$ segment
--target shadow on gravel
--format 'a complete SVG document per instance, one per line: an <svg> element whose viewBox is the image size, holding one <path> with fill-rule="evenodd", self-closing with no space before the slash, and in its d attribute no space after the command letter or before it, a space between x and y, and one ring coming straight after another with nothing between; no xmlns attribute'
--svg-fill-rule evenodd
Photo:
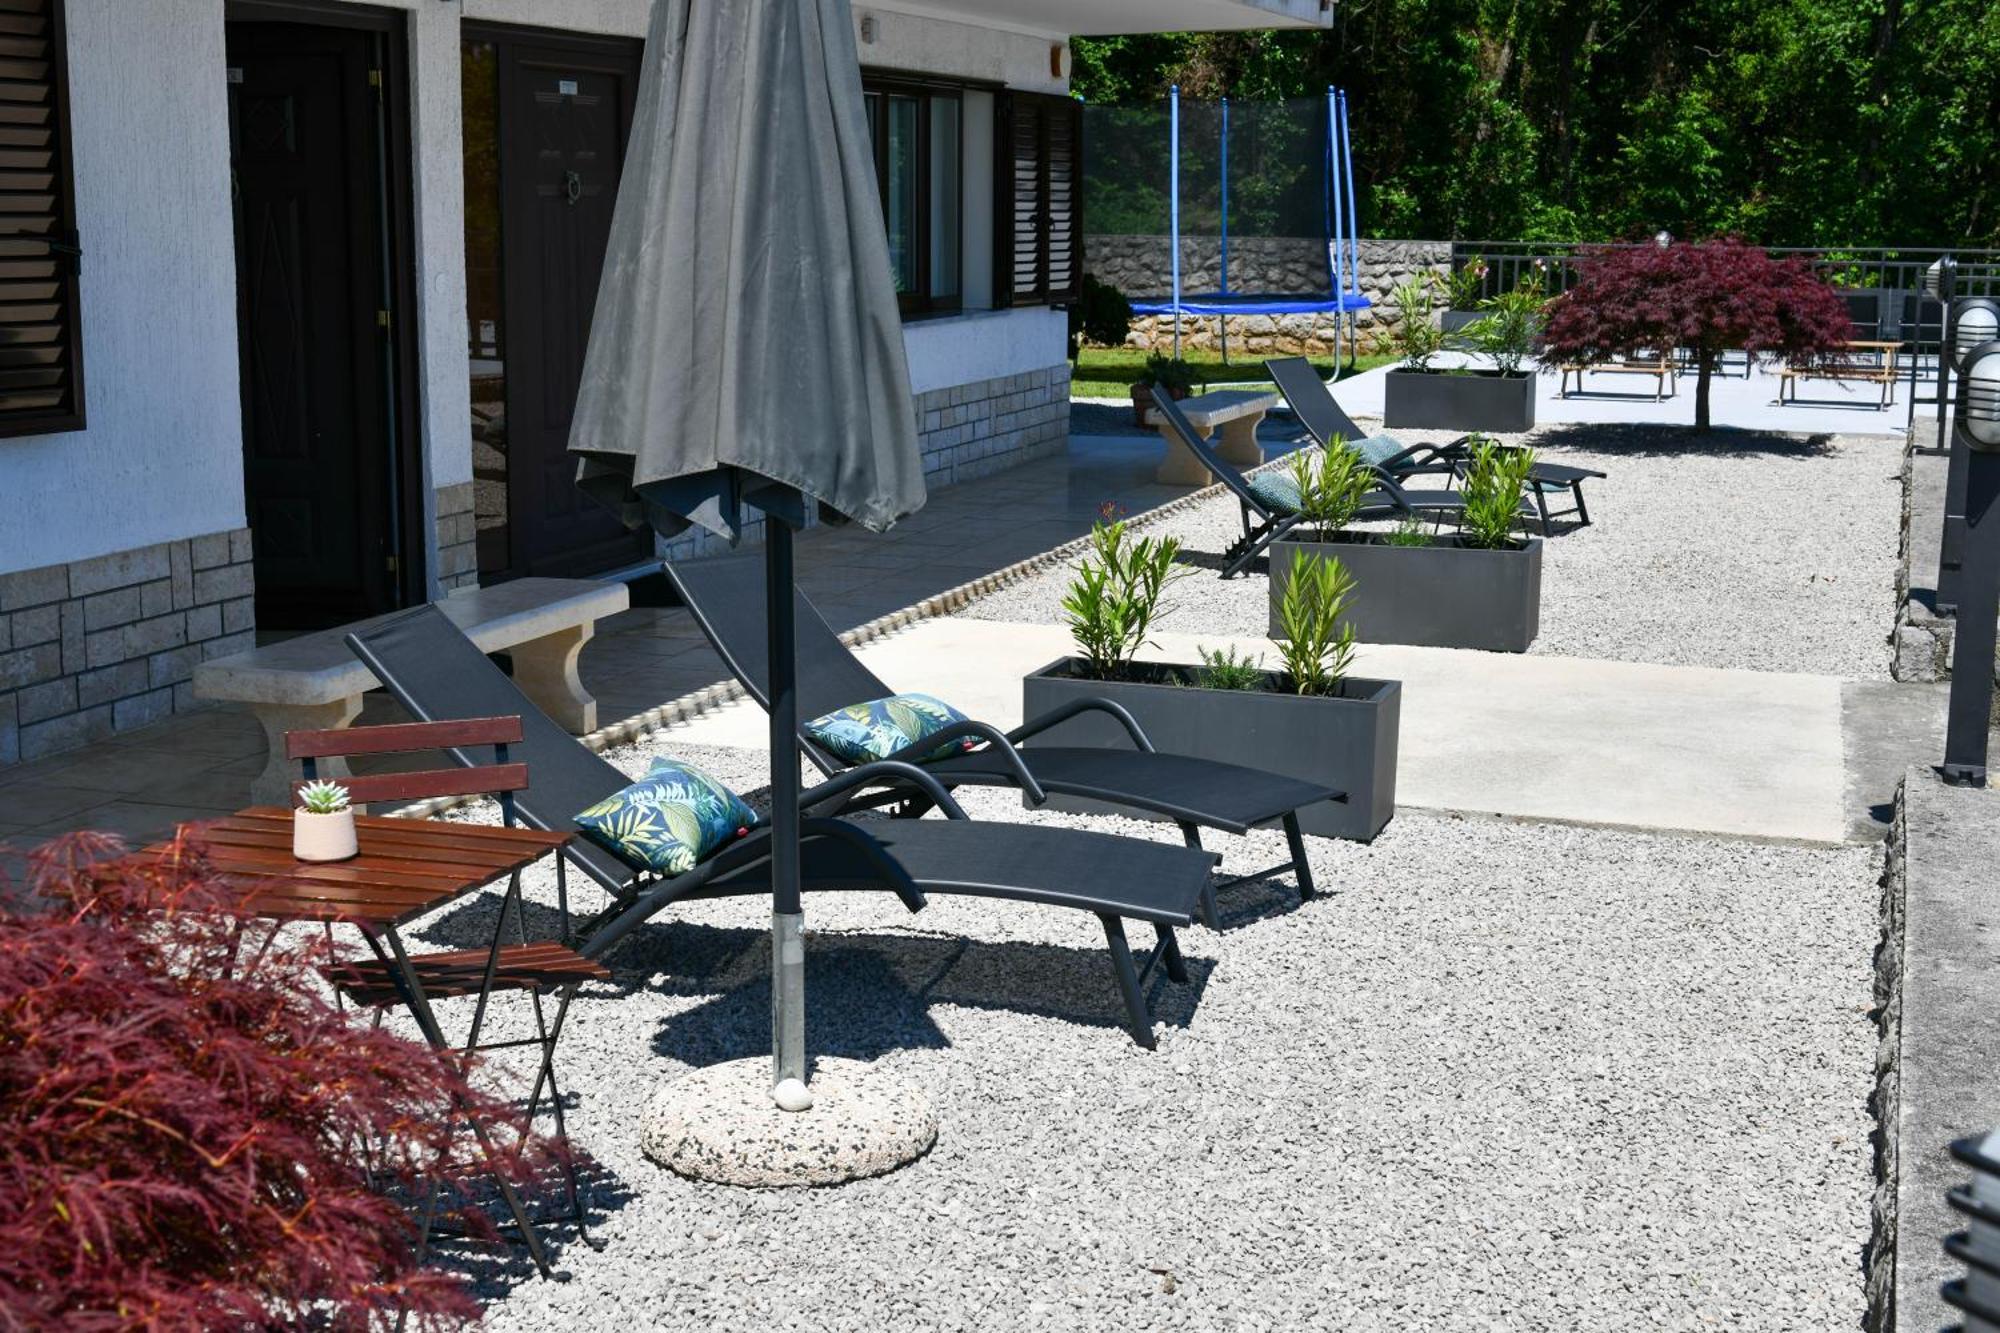
<svg viewBox="0 0 2000 1333"><path fill-rule="evenodd" d="M1830 434L1793 435L1719 427L1704 433L1683 425L1651 424L1560 423L1541 429L1530 442L1537 453L1571 449L1600 453L1619 453L1642 457L1693 455L1808 458L1832 453L1834 436Z"/></svg>
<svg viewBox="0 0 2000 1333"><path fill-rule="evenodd" d="M505 1298L516 1287L539 1280L538 1273L523 1247L509 1240L479 1242L455 1238L435 1240L430 1251L435 1265L466 1277L476 1299L486 1303ZM553 1177L535 1188L529 1210L557 1281L567 1281L571 1276L565 1267L565 1258L600 1247L596 1236L584 1241L569 1218L560 1180ZM584 1157L580 1163L578 1187L585 1205L586 1229L597 1228L637 1197L636 1192L600 1163ZM486 1204L486 1211L496 1225L506 1222L502 1237L512 1234L512 1225L495 1199Z"/></svg>

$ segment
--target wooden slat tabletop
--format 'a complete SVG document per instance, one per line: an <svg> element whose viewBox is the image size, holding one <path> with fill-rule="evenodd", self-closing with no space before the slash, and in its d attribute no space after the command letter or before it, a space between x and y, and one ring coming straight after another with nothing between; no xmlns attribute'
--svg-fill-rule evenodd
<svg viewBox="0 0 2000 1333"><path fill-rule="evenodd" d="M382 927L395 926L524 867L567 843L572 835L535 830L364 816L355 818L360 852L346 861L317 863L296 860L291 851L291 812L281 807L254 807L202 826L202 838L214 869L249 892L243 910L257 916L279 920L341 920ZM135 854L138 858L162 855L173 845L162 843Z"/></svg>

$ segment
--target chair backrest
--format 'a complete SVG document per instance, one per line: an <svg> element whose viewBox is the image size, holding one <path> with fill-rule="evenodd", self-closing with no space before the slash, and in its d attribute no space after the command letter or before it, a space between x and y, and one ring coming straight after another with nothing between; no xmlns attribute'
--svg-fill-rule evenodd
<svg viewBox="0 0 2000 1333"><path fill-rule="evenodd" d="M698 623L732 673L761 706L770 704L764 559L758 552L669 563L666 572ZM863 665L802 592L794 588L798 710L802 722L846 706L889 696L895 691Z"/></svg>
<svg viewBox="0 0 2000 1333"><path fill-rule="evenodd" d="M549 831L572 831L575 814L623 789L633 780L542 712L511 680L436 607L423 605L347 634L344 641L412 716L422 721L457 721L503 715L519 716L524 734L516 753L531 767L533 783L513 796L516 817L523 823ZM635 872L616 856L587 839L577 839L566 850L567 856L600 883L616 893L632 882ZM477 762L460 746L452 745L449 752L461 766Z"/></svg>
<svg viewBox="0 0 2000 1333"><path fill-rule="evenodd" d="M493 763L452 768L346 776L339 781L355 805L391 800L412 801L454 796L499 795L507 823L513 824L513 794L528 786L527 764L509 760L508 746L522 741L523 729L520 716L496 716L437 722L285 732L286 757L302 761L303 780L293 783L293 796L318 776L317 760L333 757L353 757L437 750L462 751L464 746L492 746Z"/></svg>
<svg viewBox="0 0 2000 1333"><path fill-rule="evenodd" d="M1223 459L1193 426L1165 386L1156 384L1151 387L1154 401L1151 410L1159 415L1181 441L1218 480L1247 506L1267 518L1276 517L1270 505L1255 493L1244 474L1232 463Z"/></svg>
<svg viewBox="0 0 2000 1333"><path fill-rule="evenodd" d="M1297 418L1320 445L1327 446L1337 436L1352 444L1368 436L1340 406L1315 368L1303 356L1267 359L1264 365Z"/></svg>

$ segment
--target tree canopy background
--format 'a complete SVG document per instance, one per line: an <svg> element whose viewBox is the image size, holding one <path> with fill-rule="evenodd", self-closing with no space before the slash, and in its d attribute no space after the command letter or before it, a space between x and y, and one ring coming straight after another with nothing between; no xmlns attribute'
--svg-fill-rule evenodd
<svg viewBox="0 0 2000 1333"><path fill-rule="evenodd" d="M1979 0L1339 0L1332 30L1116 37L1075 42L1072 89L1093 104L1156 105L1175 81L1187 99L1308 97L1335 83L1348 91L1363 234L1443 239L1610 240L1668 230L1687 238L1729 232L1766 245L2000 246L2000 4Z"/></svg>

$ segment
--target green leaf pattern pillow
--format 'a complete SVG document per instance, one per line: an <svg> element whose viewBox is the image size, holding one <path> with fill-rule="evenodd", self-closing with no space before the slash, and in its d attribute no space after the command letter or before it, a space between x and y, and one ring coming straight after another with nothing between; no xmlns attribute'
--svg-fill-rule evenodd
<svg viewBox="0 0 2000 1333"><path fill-rule="evenodd" d="M1296 514L1300 512L1302 501L1297 478L1286 468L1278 468L1259 473L1249 478L1249 489L1276 512L1282 514Z"/></svg>
<svg viewBox="0 0 2000 1333"><path fill-rule="evenodd" d="M656 758L645 777L577 815L574 821L587 837L634 865L673 875L685 873L719 848L743 834L756 822L755 812L733 791L700 768L667 758Z"/></svg>
<svg viewBox="0 0 2000 1333"><path fill-rule="evenodd" d="M966 719L965 715L942 701L925 694L900 694L842 708L806 723L803 729L813 742L848 763L862 764L882 759ZM921 758L925 762L940 759L978 744L974 739L949 742Z"/></svg>

